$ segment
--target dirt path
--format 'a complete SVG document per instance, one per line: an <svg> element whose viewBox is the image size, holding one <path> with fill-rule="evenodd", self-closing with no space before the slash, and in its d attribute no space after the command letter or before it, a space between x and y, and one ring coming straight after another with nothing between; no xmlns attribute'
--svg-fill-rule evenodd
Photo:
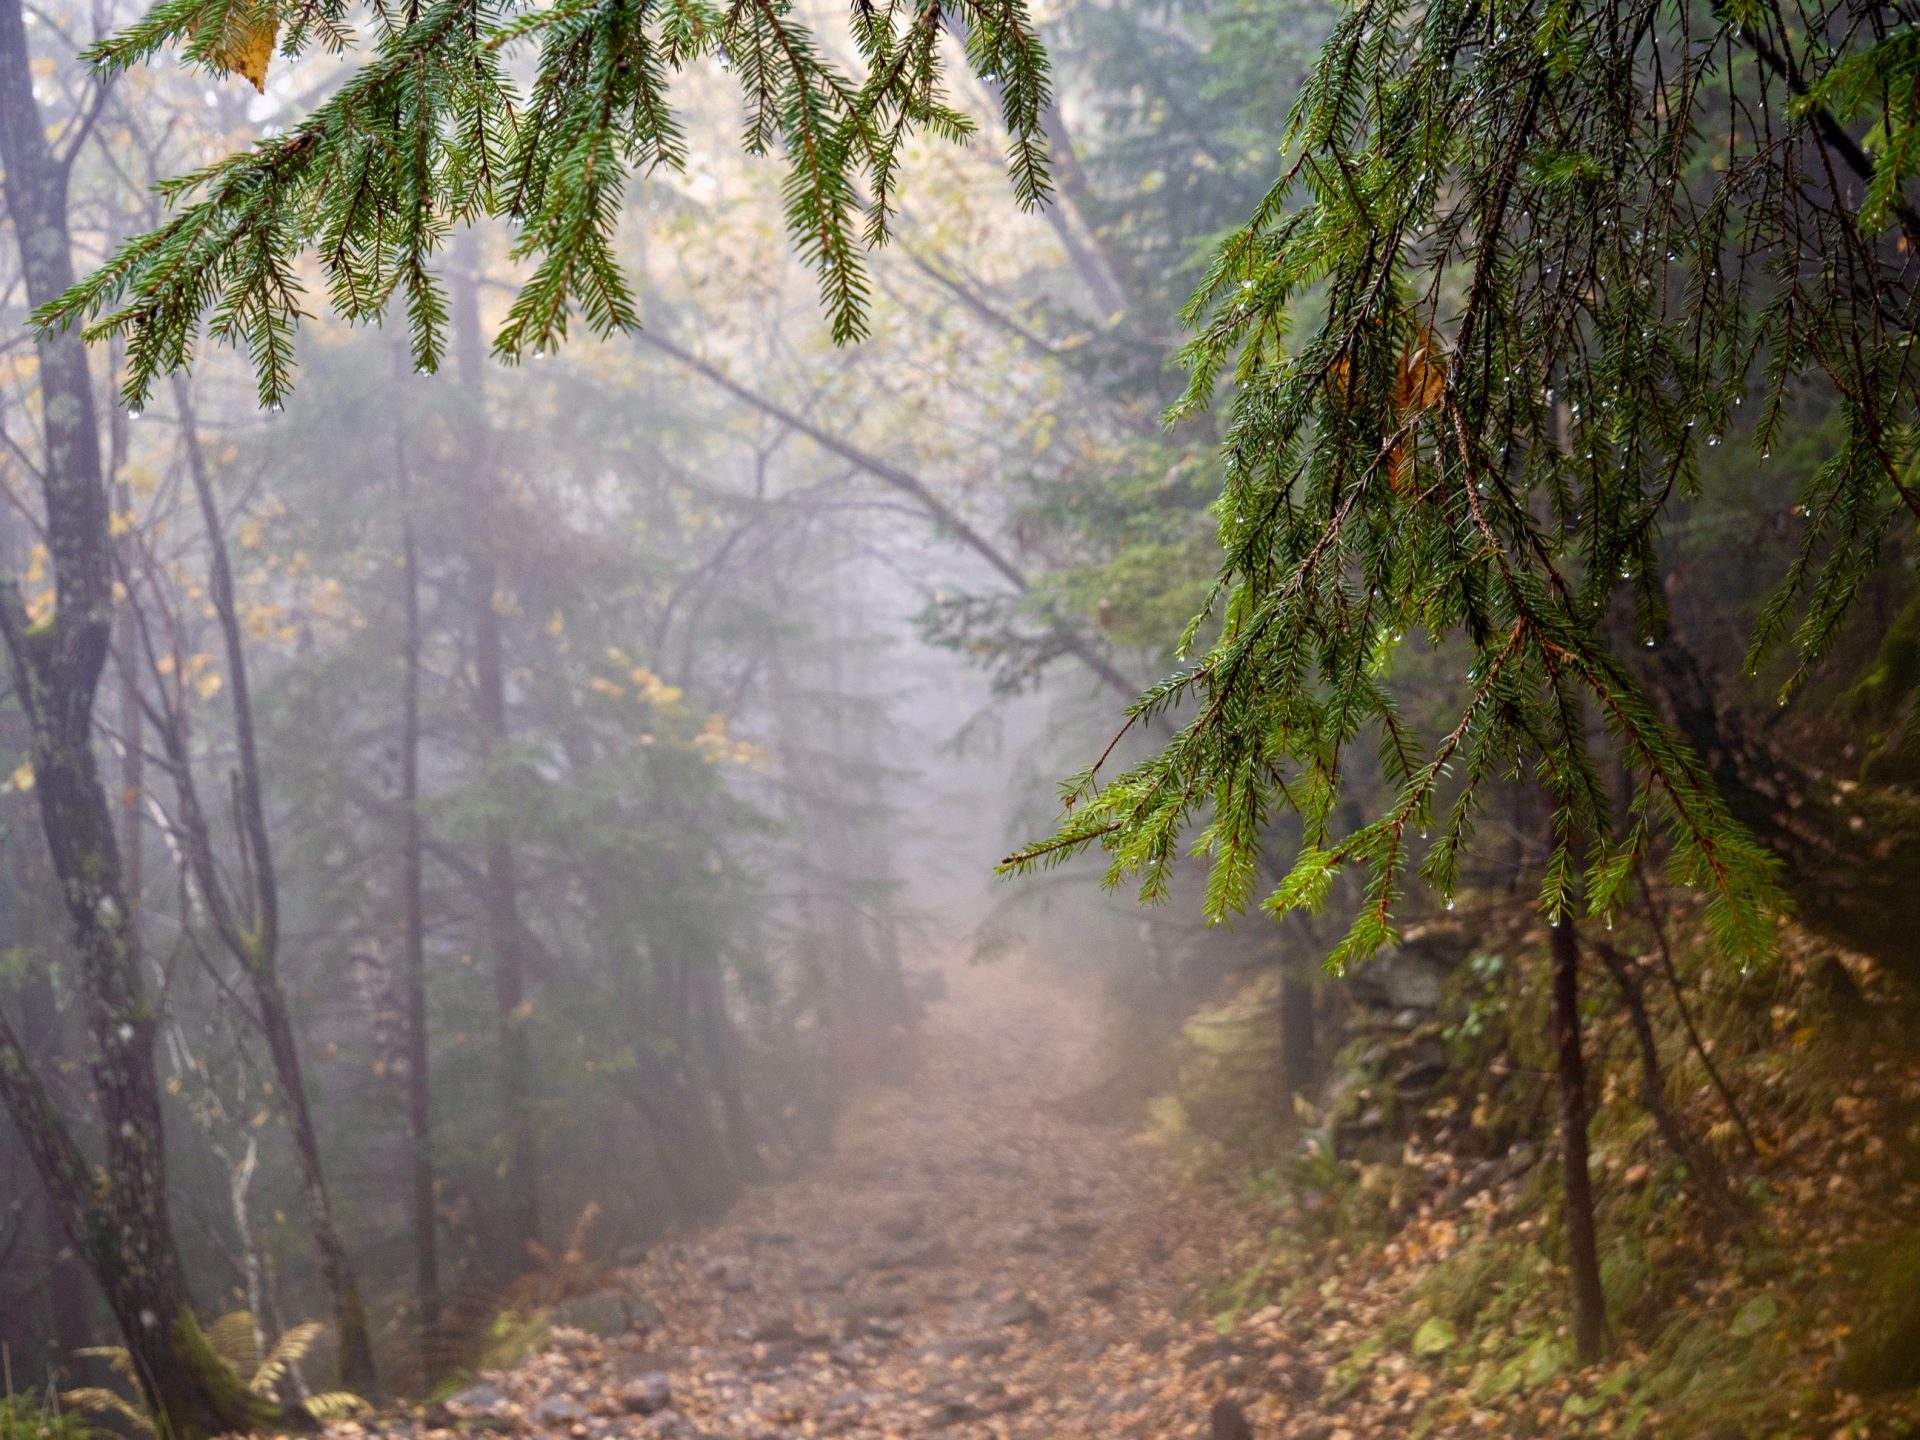
<svg viewBox="0 0 1920 1440"><path fill-rule="evenodd" d="M1168 1179L1164 1157L1117 1130L1064 1119L1052 1105L1091 1080L1094 1015L1058 986L1011 965L948 971L953 994L930 1010L915 1081L857 1107L833 1156L800 1177L756 1190L721 1227L664 1248L630 1276L648 1325L607 1341L558 1330L555 1350L468 1393L454 1408L472 1422L590 1437L908 1437L1192 1436L1209 1434L1209 1404L1224 1392L1261 1389L1260 1359L1235 1355L1191 1304L1197 1286L1218 1279L1242 1235L1231 1206Z"/></svg>

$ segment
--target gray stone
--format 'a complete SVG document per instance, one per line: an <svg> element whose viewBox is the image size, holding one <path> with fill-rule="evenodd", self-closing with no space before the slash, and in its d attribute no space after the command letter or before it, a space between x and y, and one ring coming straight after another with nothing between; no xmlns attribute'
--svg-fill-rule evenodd
<svg viewBox="0 0 1920 1440"><path fill-rule="evenodd" d="M780 1370L792 1367L801 1355L802 1347L795 1342L782 1340L757 1346L753 1363L763 1370Z"/></svg>
<svg viewBox="0 0 1920 1440"><path fill-rule="evenodd" d="M750 1262L744 1256L724 1256L711 1261L702 1269L704 1277L717 1283L729 1293L744 1293L754 1288Z"/></svg>
<svg viewBox="0 0 1920 1440"><path fill-rule="evenodd" d="M1222 1398L1214 1403L1209 1415L1209 1429L1211 1440L1254 1440L1254 1433L1243 1410L1237 1402L1230 1398Z"/></svg>
<svg viewBox="0 0 1920 1440"><path fill-rule="evenodd" d="M555 1396L540 1400L530 1412L530 1419L536 1424L547 1427L570 1427L577 1423L585 1422L589 1417L589 1412L577 1402L564 1396Z"/></svg>
<svg viewBox="0 0 1920 1440"><path fill-rule="evenodd" d="M1046 1310L1027 1297L1021 1296L1009 1301L988 1306L981 1315L982 1327L993 1329L1020 1326L1044 1326L1048 1319Z"/></svg>
<svg viewBox="0 0 1920 1440"><path fill-rule="evenodd" d="M667 1412L672 1400L671 1378L663 1372L650 1372L627 1382L619 1392L620 1405L627 1413L652 1416Z"/></svg>
<svg viewBox="0 0 1920 1440"><path fill-rule="evenodd" d="M850 1277L844 1269L831 1269L811 1264L803 1264L797 1268L795 1275L796 1282L801 1291L808 1293L843 1291Z"/></svg>
<svg viewBox="0 0 1920 1440"><path fill-rule="evenodd" d="M875 1319L901 1319L913 1313L914 1305L910 1297L900 1294L852 1298L842 1302L838 1308L839 1315L849 1323Z"/></svg>
<svg viewBox="0 0 1920 1440"><path fill-rule="evenodd" d="M763 1320L749 1331L746 1338L755 1343L769 1343L796 1340L799 1334L791 1317L774 1316Z"/></svg>
<svg viewBox="0 0 1920 1440"><path fill-rule="evenodd" d="M964 1400L947 1400L939 1403L928 1416L926 1422L931 1429L940 1429L985 1418L987 1413L976 1405Z"/></svg>
<svg viewBox="0 0 1920 1440"><path fill-rule="evenodd" d="M585 1295L570 1297L555 1304L550 1311L550 1320L554 1326L577 1330L601 1337L611 1337L626 1333L632 1326L627 1296L620 1291L607 1290Z"/></svg>
<svg viewBox="0 0 1920 1440"><path fill-rule="evenodd" d="M949 1363L958 1360L974 1360L998 1357L1010 1347L1005 1335L985 1334L951 1337L923 1347L918 1352L924 1358Z"/></svg>
<svg viewBox="0 0 1920 1440"><path fill-rule="evenodd" d="M1048 1241L1034 1225L1023 1225L1012 1231L1008 1241L1008 1247L1017 1253L1028 1254L1043 1254L1051 1248Z"/></svg>
<svg viewBox="0 0 1920 1440"><path fill-rule="evenodd" d="M499 1411L507 1406L508 1398L498 1387L490 1383L482 1382L466 1388L449 1397L445 1404L456 1413L466 1412L472 1414Z"/></svg>
<svg viewBox="0 0 1920 1440"><path fill-rule="evenodd" d="M1444 984L1452 968L1448 961L1424 949L1400 947L1383 952L1371 963L1357 971L1356 975L1364 989L1377 997L1391 1010L1414 1009L1430 1013L1438 1006Z"/></svg>
<svg viewBox="0 0 1920 1440"><path fill-rule="evenodd" d="M511 1431L517 1428L518 1421L508 1397L494 1384L483 1382L457 1392L447 1400L445 1408L453 1415L463 1428L493 1431Z"/></svg>
<svg viewBox="0 0 1920 1440"><path fill-rule="evenodd" d="M926 1220L923 1212L916 1204L901 1209L880 1219L875 1227L882 1236L897 1242L910 1242L922 1238L926 1228Z"/></svg>
<svg viewBox="0 0 1920 1440"><path fill-rule="evenodd" d="M929 1268L950 1265L958 1261L957 1253L949 1242L941 1238L934 1238L926 1241L876 1253L868 1262L869 1268L879 1270Z"/></svg>

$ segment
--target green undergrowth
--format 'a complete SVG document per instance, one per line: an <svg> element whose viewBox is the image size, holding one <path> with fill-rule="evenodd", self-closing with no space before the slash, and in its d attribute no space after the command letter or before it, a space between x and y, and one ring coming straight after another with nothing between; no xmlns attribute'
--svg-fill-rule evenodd
<svg viewBox="0 0 1920 1440"><path fill-rule="evenodd" d="M1639 957L1671 1112L1685 1134L1725 1172L1736 1221L1705 1203L1701 1181L1667 1147L1641 1099L1640 1054L1619 998L1592 952L1582 970L1592 1118L1589 1133L1610 1341L1602 1363L1579 1367L1568 1336L1552 1045L1542 981L1544 938L1524 914L1487 920L1432 1016L1355 1019L1317 1106L1245 1169L1244 1198L1273 1219L1264 1253L1210 1295L1221 1332L1263 1336L1298 1363L1281 1369L1315 1377L1275 1412L1295 1417L1316 1406L1337 1429L1390 1424L1398 1435L1640 1435L1742 1440L1920 1435L1920 1135L1920 1059L1910 1042L1914 1011L1874 967L1789 928L1777 966L1732 974L1677 921L1673 963L1706 1046L1739 1108L1724 1100L1682 1023L1651 930L1589 937ZM1186 1124L1231 1104L1231 1093L1177 1093L1165 1102ZM1258 1071L1250 1054L1227 1066L1182 1068L1189 1086ZM1232 1164L1228 1145L1193 1133L1194 1163Z"/></svg>
<svg viewBox="0 0 1920 1440"><path fill-rule="evenodd" d="M78 1415L58 1412L31 1391L0 1397L0 1440L91 1440L98 1433Z"/></svg>

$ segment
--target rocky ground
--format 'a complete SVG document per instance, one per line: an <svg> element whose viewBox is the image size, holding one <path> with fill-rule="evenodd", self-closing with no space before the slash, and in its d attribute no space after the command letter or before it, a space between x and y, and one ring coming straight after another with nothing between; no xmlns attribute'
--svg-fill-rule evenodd
<svg viewBox="0 0 1920 1440"><path fill-rule="evenodd" d="M1089 1083L1095 1026L1090 1008L1052 982L1004 964L949 973L952 995L931 1008L912 1085L867 1098L849 1117L833 1156L801 1176L756 1190L721 1227L659 1249L621 1278L622 1290L568 1302L557 1311L552 1347L516 1369L491 1374L424 1418L428 1429L544 1432L575 1437L909 1437L1242 1436L1241 1402L1257 1417L1289 1380L1278 1357L1244 1352L1216 1336L1195 1296L1229 1270L1246 1221L1223 1197L1173 1180L1163 1154L1136 1143L1126 1131L1067 1119L1057 1103Z"/></svg>

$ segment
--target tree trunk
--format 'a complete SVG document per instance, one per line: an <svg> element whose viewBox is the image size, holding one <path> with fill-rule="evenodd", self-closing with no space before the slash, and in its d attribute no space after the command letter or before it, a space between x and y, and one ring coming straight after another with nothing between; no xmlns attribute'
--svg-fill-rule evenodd
<svg viewBox="0 0 1920 1440"><path fill-rule="evenodd" d="M62 1224L58 1207L49 1200L43 1206L45 1237L49 1255L48 1288L53 1337L64 1359L69 1359L92 1343L88 1321L88 1281L75 1249Z"/></svg>
<svg viewBox="0 0 1920 1440"><path fill-rule="evenodd" d="M1920 987L1920 892L1904 859L1920 848L1920 801L1901 791L1863 784L1842 789L1773 746L1730 704L1718 695L1710 677L1680 638L1669 633L1657 652L1655 676L1658 695L1676 728L1704 760L1730 813L1783 861L1779 878L1804 923L1835 941L1884 961L1911 986Z"/></svg>
<svg viewBox="0 0 1920 1440"><path fill-rule="evenodd" d="M109 1184L102 1188L8 1027L0 1020L0 1090L75 1247L86 1256L126 1339L151 1402L182 1440L245 1427L260 1418L260 1404L215 1359L188 1305L169 1220L162 1118L153 1055L155 1018L130 951L129 908L113 819L92 746L93 704L108 649L114 604L109 509L87 356L78 335L69 333L36 339L45 433L43 487L47 541L55 579L55 610L41 622L30 620L16 582L0 587L0 622L31 739L30 751L43 827L73 930ZM21 0L0 0L0 155L7 206L17 232L27 299L36 306L60 295L73 281L67 213L67 160L54 155L35 101Z"/></svg>
<svg viewBox="0 0 1920 1440"><path fill-rule="evenodd" d="M167 742L182 797L183 825L192 832L186 846L221 938L250 980L300 1169L303 1193L320 1273L333 1301L339 1378L345 1388L364 1397L376 1393L377 1381L367 1320L356 1278L332 1208L292 1017L278 968L279 915L277 879L257 747L245 647L222 520L199 439L191 394L178 376L174 388L191 479L208 548L210 598L223 639L238 762L235 792L244 861L239 870L251 887L244 920L228 902L198 801L187 800L194 785L183 704Z"/></svg>
<svg viewBox="0 0 1920 1440"><path fill-rule="evenodd" d="M515 859L507 798L499 792L511 780L502 619L498 604L499 568L495 547L496 508L489 471L485 395L485 350L477 303L478 248L470 235L463 237L451 287L451 320L458 377L467 399L465 423L467 538L470 549L467 606L473 641L477 715L483 746L484 784L491 793L485 809L483 859L486 878L485 929L493 960L498 1025L507 1233L517 1266L539 1238L538 1156L531 1115L533 1069Z"/></svg>
<svg viewBox="0 0 1920 1440"><path fill-rule="evenodd" d="M744 1059L740 1038L728 1013L719 956L711 954L698 962L692 977L692 1020L711 1086L717 1098L734 1175L747 1181L764 1178L765 1171L743 1084Z"/></svg>
<svg viewBox="0 0 1920 1440"><path fill-rule="evenodd" d="M426 996L425 991L425 932L419 762L420 752L421 629L418 554L412 511L412 488L403 427L395 425L396 470L402 493L401 566L403 629L403 689L401 755L402 894L404 939L402 975L407 1073L407 1110L412 1154L411 1199L419 1357L423 1380L431 1385L442 1358L438 1334L441 1323Z"/></svg>
<svg viewBox="0 0 1920 1440"><path fill-rule="evenodd" d="M1606 1322L1597 1251L1587 1134L1588 1108L1578 989L1579 948L1570 916L1550 928L1553 1013L1557 1048L1561 1143L1565 1199L1564 1220L1571 1285L1572 1327L1579 1361L1590 1364L1600 1357L1604 1344Z"/></svg>
<svg viewBox="0 0 1920 1440"><path fill-rule="evenodd" d="M30 1154L67 1238L87 1260L122 1333L148 1403L178 1440L197 1440L268 1424L277 1418L272 1406L252 1395L213 1351L188 1305L165 1209L164 1181L157 1142L143 1161L130 1167L125 1145L159 1140L159 1129L123 1138L120 1148L109 1144L109 1186L96 1188L91 1170L4 1015L0 1015L0 1096ZM111 1138L126 1122L116 1119L135 1108L127 1099L142 1087L121 1080L109 1095L102 1074L109 1066L95 1064L94 1075L101 1092L102 1117ZM120 1048L111 1064L129 1078L137 1070L136 1040ZM149 1084L153 1123L158 1124L157 1098ZM147 1078L151 1080L151 1050L147 1050Z"/></svg>

